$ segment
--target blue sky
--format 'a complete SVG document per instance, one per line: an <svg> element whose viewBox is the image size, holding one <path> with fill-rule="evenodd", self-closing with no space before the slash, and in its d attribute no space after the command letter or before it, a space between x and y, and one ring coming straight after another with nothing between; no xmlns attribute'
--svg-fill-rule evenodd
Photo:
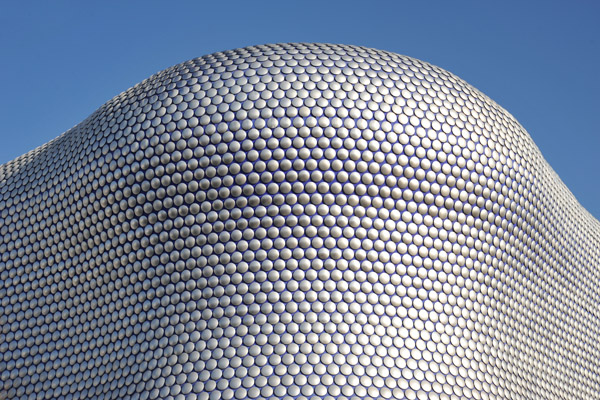
<svg viewBox="0 0 600 400"><path fill-rule="evenodd" d="M3 4L0 20L0 162L6 162L50 140L81 121L109 99L158 71L183 61L217 51L257 44L280 42L321 42L355 44L391 51L425 60L453 72L489 96L514 115L529 132L545 157L582 204L596 217L600 217L600 122L600 1L503 1L491 2L469 1L322 1L244 1L212 2L194 1L12 2Z"/></svg>

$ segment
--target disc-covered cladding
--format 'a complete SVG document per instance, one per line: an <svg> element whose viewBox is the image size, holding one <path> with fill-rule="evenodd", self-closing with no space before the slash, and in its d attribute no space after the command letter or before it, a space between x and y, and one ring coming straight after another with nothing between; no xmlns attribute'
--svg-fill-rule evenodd
<svg viewBox="0 0 600 400"><path fill-rule="evenodd" d="M245 48L202 57L165 70L111 100L82 123L51 142L0 167L0 399L245 399L249 398L322 399L599 399L599 224L577 202L542 157L528 134L505 110L454 75L422 61L387 52L351 46L315 44L282 44Z"/></svg>

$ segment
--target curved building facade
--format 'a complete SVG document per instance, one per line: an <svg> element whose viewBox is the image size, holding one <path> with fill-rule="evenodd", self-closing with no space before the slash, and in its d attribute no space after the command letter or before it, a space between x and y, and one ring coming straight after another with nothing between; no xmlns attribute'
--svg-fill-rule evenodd
<svg viewBox="0 0 600 400"><path fill-rule="evenodd" d="M162 71L109 101L86 120L54 140L0 167L0 399L600 399L600 314L600 223L581 207L541 155L527 132L501 107L456 76L430 64L393 53L351 46L316 44L279 44L238 49L199 58Z"/></svg>

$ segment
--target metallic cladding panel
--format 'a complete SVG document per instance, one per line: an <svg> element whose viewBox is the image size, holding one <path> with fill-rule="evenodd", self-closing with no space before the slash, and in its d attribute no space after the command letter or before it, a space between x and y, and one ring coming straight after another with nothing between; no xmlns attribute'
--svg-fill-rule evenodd
<svg viewBox="0 0 600 400"><path fill-rule="evenodd" d="M391 53L352 46L316 44L281 44L245 48L206 56L167 69L114 98L79 125L54 140L0 167L0 399L234 399L259 398L304 399L600 399L599 222L583 209L545 161L527 133L505 110L457 77L425 62Z"/></svg>

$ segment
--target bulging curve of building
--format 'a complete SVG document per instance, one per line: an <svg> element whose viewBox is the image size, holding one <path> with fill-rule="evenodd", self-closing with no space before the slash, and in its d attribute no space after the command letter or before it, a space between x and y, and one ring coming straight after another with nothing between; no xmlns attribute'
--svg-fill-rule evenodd
<svg viewBox="0 0 600 400"><path fill-rule="evenodd" d="M279 44L244 48L205 56L162 71L109 101L86 120L54 140L0 167L0 399L600 399L600 314L600 223L581 207L542 156L528 134L508 112L456 76L425 62L388 52L352 46L321 44Z"/></svg>

